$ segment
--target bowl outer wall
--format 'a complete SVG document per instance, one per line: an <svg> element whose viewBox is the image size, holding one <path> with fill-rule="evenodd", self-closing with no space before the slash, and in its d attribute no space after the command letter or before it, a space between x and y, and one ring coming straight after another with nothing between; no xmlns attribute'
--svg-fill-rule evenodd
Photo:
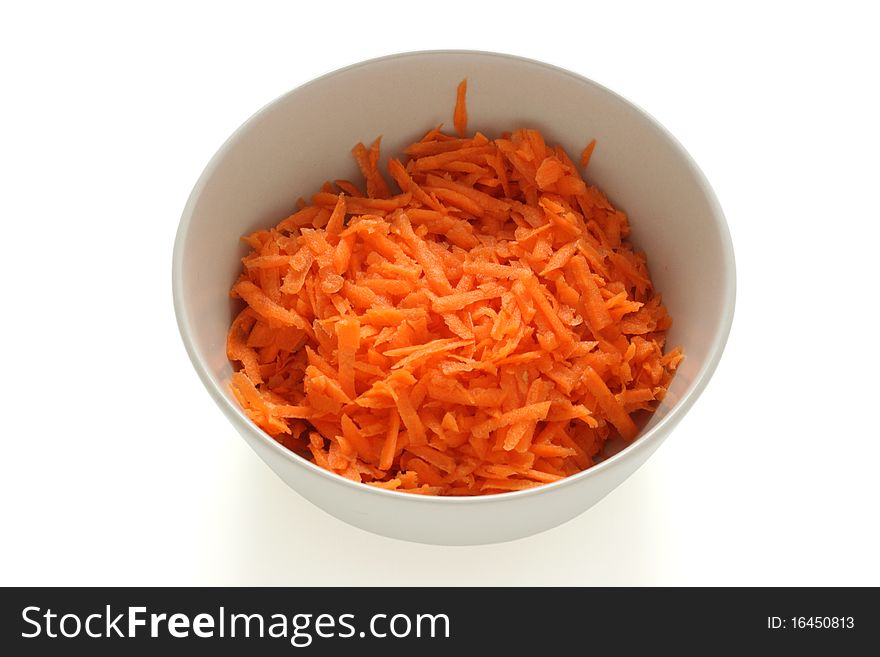
<svg viewBox="0 0 880 657"><path fill-rule="evenodd" d="M393 55L336 71L285 94L256 113L231 136L206 167L183 212L173 254L173 293L179 328L192 363L209 392L251 447L291 486L320 507L350 523L381 534L422 542L456 544L486 543L528 535L567 520L601 499L643 463L698 397L718 363L730 329L735 300L735 269L731 239L721 210L707 181L684 149L656 121L621 97L578 75L539 62L493 53L442 51ZM429 498L375 489L340 478L291 453L253 425L230 396L227 383L232 370L225 356L225 333L234 310L227 293L239 270L240 234L273 224L293 210L296 197L306 196L328 178L358 178L348 153L352 144L383 134L383 152L395 154L434 125L449 121L456 83L467 76L470 126L491 135L522 125L536 127L575 156L591 137L599 142L587 175L630 215L635 246L646 249L653 277L675 321L668 343L685 345L687 355L667 396L639 438L623 451L583 473L531 490L473 498Z"/></svg>

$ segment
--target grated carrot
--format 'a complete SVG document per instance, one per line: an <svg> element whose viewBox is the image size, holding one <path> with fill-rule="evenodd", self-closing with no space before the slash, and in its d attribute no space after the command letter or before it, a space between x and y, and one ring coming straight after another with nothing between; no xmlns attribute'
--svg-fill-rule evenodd
<svg viewBox="0 0 880 657"><path fill-rule="evenodd" d="M495 494L541 486L586 469L602 458L603 445L611 438L636 439L640 421L662 401L684 353L678 348L663 352L671 319L653 288L645 258L628 243L629 221L597 188L584 182L578 167L561 147L547 144L540 132L523 128L493 140L479 133L467 136L466 80L457 87L453 122L457 138L435 128L403 151L409 159L389 159L386 172L401 193L394 194L380 168L380 140L351 149L364 185L341 179L327 183L273 229L259 230L241 239L251 248L230 294L245 304L227 332L227 357L239 367L229 383L237 401L256 424L286 447L338 475L380 488L423 495ZM581 154L580 167L587 167L597 143L592 139Z"/></svg>
<svg viewBox="0 0 880 657"><path fill-rule="evenodd" d="M463 79L457 87L456 102L454 110L454 126L459 137L465 137L467 130L467 121L468 119L466 105L467 80Z"/></svg>
<svg viewBox="0 0 880 657"><path fill-rule="evenodd" d="M580 167L586 168L589 163L596 145L596 140L592 139L584 149L581 155L580 160Z"/></svg>

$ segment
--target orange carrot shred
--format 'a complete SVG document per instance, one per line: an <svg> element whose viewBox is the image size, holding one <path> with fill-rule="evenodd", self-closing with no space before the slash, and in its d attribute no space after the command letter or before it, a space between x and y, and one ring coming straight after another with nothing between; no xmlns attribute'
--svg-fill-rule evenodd
<svg viewBox="0 0 880 657"><path fill-rule="evenodd" d="M400 415L393 411L390 415L390 420L388 430L383 444L378 467L381 470L387 471L391 469L397 446L400 424Z"/></svg>
<svg viewBox="0 0 880 657"><path fill-rule="evenodd" d="M587 145L582 152L580 159L580 166L585 169L589 163L596 145L596 140L592 139Z"/></svg>
<svg viewBox="0 0 880 657"><path fill-rule="evenodd" d="M326 229L327 234L330 235L338 234L342 229L345 216L346 204L344 194L339 194L337 202L327 224Z"/></svg>
<svg viewBox="0 0 880 657"><path fill-rule="evenodd" d="M459 84L457 88L455 108L454 111L454 126L456 131L460 137L465 137L467 130L467 126L468 118L466 104L467 80L463 79Z"/></svg>

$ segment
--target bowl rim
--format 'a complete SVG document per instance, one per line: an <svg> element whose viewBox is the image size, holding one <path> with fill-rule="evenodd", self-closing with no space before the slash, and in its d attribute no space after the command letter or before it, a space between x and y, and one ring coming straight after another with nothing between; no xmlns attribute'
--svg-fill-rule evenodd
<svg viewBox="0 0 880 657"><path fill-rule="evenodd" d="M512 502L522 498L551 494L597 476L644 451L663 438L686 414L703 392L719 363L730 333L736 304L736 268L732 239L723 211L709 182L687 150L659 121L633 102L591 79L561 67L521 56L497 52L465 49L439 49L401 52L373 58L331 71L283 93L256 111L227 138L209 161L193 188L184 207L175 237L172 258L172 291L174 308L179 332L190 360L204 386L232 424L287 460L332 483L356 493L386 497L397 502L425 505L468 505ZM426 56L471 56L485 58L497 58L538 67L589 86L616 99L634 111L673 146L699 185L711 208L710 217L718 229L723 255L721 265L725 279L722 291L724 300L721 318L711 342L706 360L683 395L657 423L617 453L585 470L559 480L528 489L485 495L457 496L426 496L379 488L350 480L327 470L286 448L258 427L225 394L196 351L186 311L187 304L182 284L184 247L193 212L203 189L230 148L259 118L273 110L278 104L305 88L343 73L393 60Z"/></svg>

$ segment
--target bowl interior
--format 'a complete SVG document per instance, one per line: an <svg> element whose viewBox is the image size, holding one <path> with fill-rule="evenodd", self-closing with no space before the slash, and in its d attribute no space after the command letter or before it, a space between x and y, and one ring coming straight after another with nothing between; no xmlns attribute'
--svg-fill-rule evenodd
<svg viewBox="0 0 880 657"><path fill-rule="evenodd" d="M450 127L456 84L467 77L469 126L491 137L522 126L539 128L550 142L561 144L575 160L590 138L598 141L586 178L604 190L613 203L630 215L633 243L648 254L648 266L674 320L667 342L685 347L686 355L664 401L646 427L659 423L714 368L729 327L733 300L733 261L727 229L711 190L690 158L662 128L620 97L576 75L535 62L486 53L413 53L376 60L338 71L290 92L256 114L229 139L208 166L194 190L184 214L175 255L175 280L179 320L197 368L207 384L234 405L226 384L232 371L225 354L225 337L235 308L227 294L240 270L240 258L246 251L238 238L252 230L273 225L293 211L298 197L310 197L326 179L360 179L349 152L357 141L369 142L381 134L385 160L438 124Z"/></svg>

